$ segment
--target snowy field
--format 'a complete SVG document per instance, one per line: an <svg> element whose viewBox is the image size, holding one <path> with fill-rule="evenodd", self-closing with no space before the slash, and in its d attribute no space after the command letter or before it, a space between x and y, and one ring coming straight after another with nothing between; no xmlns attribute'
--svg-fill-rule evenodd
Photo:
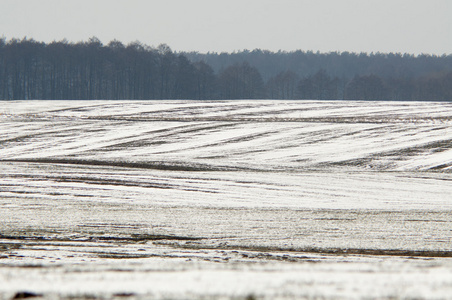
<svg viewBox="0 0 452 300"><path fill-rule="evenodd" d="M11 299L25 292L48 299L335 299L452 299L452 103L327 101L273 101L0 101L0 299Z"/></svg>

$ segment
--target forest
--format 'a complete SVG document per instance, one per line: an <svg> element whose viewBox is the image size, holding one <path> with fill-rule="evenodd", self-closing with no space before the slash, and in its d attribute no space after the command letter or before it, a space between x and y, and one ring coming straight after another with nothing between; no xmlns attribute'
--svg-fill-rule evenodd
<svg viewBox="0 0 452 300"><path fill-rule="evenodd" d="M163 44L153 48L137 41L126 45L119 41L114 40L105 45L95 36L86 41L74 43L65 40L52 42L47 44L30 39L0 39L0 100L56 99L60 100L119 99L192 99L196 100L217 99L293 99L384 100L447 101L452 101L452 55L418 55L394 53L360 53L338 52L322 53L309 51L273 52L259 49L228 53L175 52L167 45Z"/></svg>

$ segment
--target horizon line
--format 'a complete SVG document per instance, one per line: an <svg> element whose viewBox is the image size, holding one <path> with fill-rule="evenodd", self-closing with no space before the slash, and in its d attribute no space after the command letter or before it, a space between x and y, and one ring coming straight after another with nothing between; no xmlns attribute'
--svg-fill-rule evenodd
<svg viewBox="0 0 452 300"><path fill-rule="evenodd" d="M302 49L286 50L281 49L275 50L264 49L257 47L251 50L247 48L237 49L230 51L217 51L185 50L173 50L171 46L166 43L161 43L157 46L149 45L138 40L135 40L128 43L125 43L115 38L106 43L102 42L99 38L94 35L85 40L73 41L66 38L60 39L61 40L53 39L50 43L42 40L38 40L32 37L25 36L21 38L13 37L7 39L4 34L0 38L2 40L7 44L12 41L32 41L49 45L53 43L63 43L73 45L81 43L86 43L93 39L99 41L103 47L108 47L109 44L113 42L119 42L126 47L135 44L139 44L150 49L156 49L161 46L168 46L171 51L176 54L191 53L196 53L201 55L206 54L234 54L250 52L249 53L258 51L262 52L279 53L284 53L288 54L297 52L312 53L319 55L324 54L353 54L360 55L364 54L368 56L377 55L391 55L389 54L404 56L406 55L414 57L426 56L435 57L443 57L452 56L452 52L439 54L421 52L421 53L415 53L395 51L386 52L380 51L363 51L339 50L322 51L318 50L306 50Z"/></svg>

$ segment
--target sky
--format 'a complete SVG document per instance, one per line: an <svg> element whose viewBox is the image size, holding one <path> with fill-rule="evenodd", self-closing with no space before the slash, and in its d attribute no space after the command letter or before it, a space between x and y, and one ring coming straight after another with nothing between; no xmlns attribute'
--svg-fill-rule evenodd
<svg viewBox="0 0 452 300"><path fill-rule="evenodd" d="M291 51L296 50L328 52L395 52L415 54L452 54L452 0L0 0L0 36L7 39L28 37L40 41L49 42L66 39L71 42L87 41L93 35L106 44L114 38L126 44L137 40L152 47L166 42L174 51L225 52L259 49Z"/></svg>

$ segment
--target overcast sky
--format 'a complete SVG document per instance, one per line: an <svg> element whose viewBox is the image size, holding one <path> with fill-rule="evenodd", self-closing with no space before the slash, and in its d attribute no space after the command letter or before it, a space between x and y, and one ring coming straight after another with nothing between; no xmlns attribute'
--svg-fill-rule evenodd
<svg viewBox="0 0 452 300"><path fill-rule="evenodd" d="M127 43L138 40L153 47L166 42L174 51L201 51L230 52L243 49L294 50L372 52L389 52L441 54L452 54L452 0L0 0L0 35L7 39L28 37L47 42L65 39L73 42L86 41L89 37L96 36L105 44L114 39Z"/></svg>

